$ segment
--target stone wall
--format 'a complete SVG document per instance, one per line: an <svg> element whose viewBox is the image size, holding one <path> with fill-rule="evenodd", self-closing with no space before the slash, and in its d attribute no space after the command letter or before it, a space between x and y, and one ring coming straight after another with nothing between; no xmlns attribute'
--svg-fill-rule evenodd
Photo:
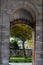
<svg viewBox="0 0 43 65"><path fill-rule="evenodd" d="M1 2L1 11L0 24L0 55L1 53L0 58L1 58L0 61L1 62L0 65L4 65L8 65L9 53L9 35L10 25L10 21L14 19L13 16L14 12L18 9L20 8L24 8L29 11L30 11L33 17L35 18L36 16L36 34L35 39L36 37L35 41L35 45L34 43L35 47L34 50L35 48L35 63L32 65L43 65L43 54L42 50L43 52L42 46L43 44L42 37L43 39L42 34L43 34L42 31L42 24L43 26L42 21L42 0L0 0ZM34 16L34 14L35 14L35 15ZM1 64L1 63L2 63L3 64Z"/></svg>

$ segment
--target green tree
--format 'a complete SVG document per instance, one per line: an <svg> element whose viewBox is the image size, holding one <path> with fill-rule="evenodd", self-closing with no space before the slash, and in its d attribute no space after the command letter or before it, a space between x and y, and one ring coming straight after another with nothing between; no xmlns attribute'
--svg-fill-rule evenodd
<svg viewBox="0 0 43 65"><path fill-rule="evenodd" d="M10 43L10 48L12 48L16 50L17 49L19 49L19 47L17 43L17 40L12 40Z"/></svg>
<svg viewBox="0 0 43 65"><path fill-rule="evenodd" d="M23 45L24 55L26 58L25 48L24 43L28 38L30 40L32 37L32 28L30 26L23 24L17 24L10 27L10 35L13 36L20 38L23 42Z"/></svg>

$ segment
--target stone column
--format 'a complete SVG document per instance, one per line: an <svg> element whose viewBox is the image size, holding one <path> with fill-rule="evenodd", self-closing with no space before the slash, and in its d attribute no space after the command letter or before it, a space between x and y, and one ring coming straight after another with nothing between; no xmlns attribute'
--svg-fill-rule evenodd
<svg viewBox="0 0 43 65"><path fill-rule="evenodd" d="M43 53L42 44L43 44L42 39L42 33L43 35L42 30L42 0L38 0L36 3L36 4L38 11L39 14L37 19L36 20L36 44L35 57L35 65L43 65L43 58L42 57ZM37 17L37 16L36 15L36 17Z"/></svg>
<svg viewBox="0 0 43 65"><path fill-rule="evenodd" d="M0 30L0 65L1 63L1 28Z"/></svg>
<svg viewBox="0 0 43 65"><path fill-rule="evenodd" d="M1 61L2 63L0 65L8 65L9 61L9 25L10 27L9 22L9 15L7 13L7 0L1 0L1 5L2 3L1 8L1 12L2 18L1 16L2 19L1 24L2 22L1 27Z"/></svg>
<svg viewBox="0 0 43 65"><path fill-rule="evenodd" d="M38 23L36 26L36 44L35 57L35 64L37 65L40 64L38 65L43 65L42 58L41 59L42 49L42 26L41 23L42 23L41 21L39 25Z"/></svg>

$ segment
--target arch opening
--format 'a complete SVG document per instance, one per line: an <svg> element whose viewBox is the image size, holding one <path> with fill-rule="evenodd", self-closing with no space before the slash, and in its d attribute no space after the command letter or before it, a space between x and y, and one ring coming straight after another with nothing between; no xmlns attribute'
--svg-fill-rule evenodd
<svg viewBox="0 0 43 65"><path fill-rule="evenodd" d="M10 21L10 27L15 25L18 24L16 25L20 24L24 24L30 26L32 29L32 38L33 38L32 41L33 42L32 45L33 45L32 48L32 54L33 56L35 52L34 49L35 51L34 47L35 39L35 25L36 23L34 19L30 13L24 9L21 9L17 10L14 14L14 20L12 21ZM32 62L34 65L35 60L34 62L35 58L34 60L35 57L36 56L32 57ZM33 34L33 32L34 32L34 33ZM34 36L34 37L33 37L33 36Z"/></svg>

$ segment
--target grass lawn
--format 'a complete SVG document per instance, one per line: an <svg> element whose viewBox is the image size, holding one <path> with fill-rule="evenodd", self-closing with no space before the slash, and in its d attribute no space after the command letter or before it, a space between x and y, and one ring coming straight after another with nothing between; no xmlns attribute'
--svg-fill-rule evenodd
<svg viewBox="0 0 43 65"><path fill-rule="evenodd" d="M25 58L19 57L21 58L17 57L10 57L9 62L32 62L32 58Z"/></svg>

